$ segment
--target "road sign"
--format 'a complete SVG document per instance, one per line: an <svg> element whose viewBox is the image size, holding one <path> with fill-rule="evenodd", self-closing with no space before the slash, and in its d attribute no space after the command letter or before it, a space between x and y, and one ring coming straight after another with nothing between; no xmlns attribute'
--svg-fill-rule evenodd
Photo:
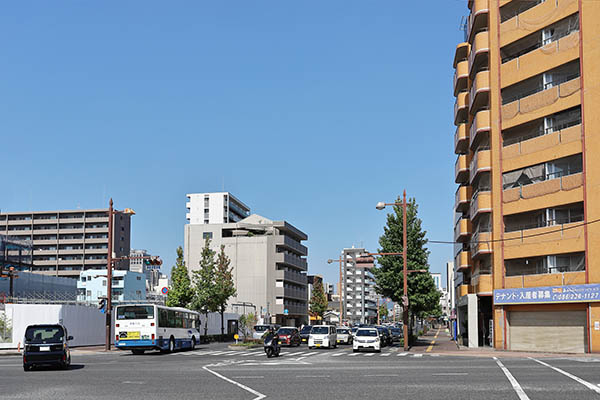
<svg viewBox="0 0 600 400"><path fill-rule="evenodd" d="M162 294L166 295L167 294L168 294L169 289L167 288L169 287L163 287L161 290Z"/></svg>
<svg viewBox="0 0 600 400"><path fill-rule="evenodd" d="M235 334L234 337L235 340L238 340L239 339L239 335L237 334Z"/></svg>
<svg viewBox="0 0 600 400"><path fill-rule="evenodd" d="M289 310L288 309L284 309L284 315L288 315L289 314Z"/></svg>

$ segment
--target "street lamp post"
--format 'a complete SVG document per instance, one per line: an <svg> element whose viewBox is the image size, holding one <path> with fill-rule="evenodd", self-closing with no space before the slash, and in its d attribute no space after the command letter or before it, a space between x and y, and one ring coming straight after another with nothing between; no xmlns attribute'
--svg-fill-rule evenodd
<svg viewBox="0 0 600 400"><path fill-rule="evenodd" d="M403 199L402 203L387 203L381 202L377 203L376 207L378 210L382 210L389 205L402 205L403 211L403 250L402 254L403 258L403 324L404 346L404 350L408 352L408 302L407 279L408 272L407 267L407 220L406 216L407 212L406 210L407 206L406 199L406 189L403 192Z"/></svg>

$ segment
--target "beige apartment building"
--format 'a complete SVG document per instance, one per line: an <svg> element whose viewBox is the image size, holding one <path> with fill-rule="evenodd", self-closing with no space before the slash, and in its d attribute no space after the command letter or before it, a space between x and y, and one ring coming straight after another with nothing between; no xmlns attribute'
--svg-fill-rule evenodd
<svg viewBox="0 0 600 400"><path fill-rule="evenodd" d="M453 87L456 100L454 110L456 167L455 236L455 269L458 281L456 297L459 333L468 346L490 345L500 349L572 352L600 352L600 225L600 216L600 134L599 91L600 73L600 2L576 0L470 0L464 41L456 47L454 62L455 73Z"/></svg>
<svg viewBox="0 0 600 400"><path fill-rule="evenodd" d="M22 240L32 241L33 249L31 272L49 275L78 278L81 271L91 269L107 269L108 241L108 209L90 209L84 210L17 212L0 213L0 233ZM115 212L113 222L113 251L117 257L128 256L130 251L130 234L131 226L129 214ZM123 260L116 264L116 269L129 269L129 261Z"/></svg>

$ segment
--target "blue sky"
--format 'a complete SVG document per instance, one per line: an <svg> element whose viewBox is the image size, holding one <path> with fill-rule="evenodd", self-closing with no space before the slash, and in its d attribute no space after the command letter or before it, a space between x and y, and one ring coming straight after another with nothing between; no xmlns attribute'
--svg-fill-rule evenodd
<svg viewBox="0 0 600 400"><path fill-rule="evenodd" d="M356 245L375 250L385 222L385 213L374 209L377 201L393 201L405 187L410 197L416 197L429 240L453 240L452 213L454 194L452 63L455 45L461 40L460 18L467 13L466 0L394 1L336 1L236 1L34 1L5 3L0 18L0 34L3 50L0 86L0 121L3 170L0 209L10 211L106 207L111 195L118 208L133 207L132 245L162 256L166 273L174 263L176 247L183 244L186 192L220 191L224 187L266 218L286 220L309 234L309 272L323 274L330 282L337 282L337 265L328 265L325 260L337 257L341 248ZM442 272L453 251L450 245L429 245L431 270Z"/></svg>

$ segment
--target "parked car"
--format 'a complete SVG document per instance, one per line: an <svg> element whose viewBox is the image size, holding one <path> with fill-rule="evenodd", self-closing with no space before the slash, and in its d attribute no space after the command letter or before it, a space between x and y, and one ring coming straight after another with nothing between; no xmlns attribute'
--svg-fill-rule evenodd
<svg viewBox="0 0 600 400"><path fill-rule="evenodd" d="M253 339L262 339L263 335L270 329L277 330L278 326L271 324L265 324L261 325L256 325L254 326Z"/></svg>
<svg viewBox="0 0 600 400"><path fill-rule="evenodd" d="M382 347L380 334L378 329L374 328L359 328L356 333L353 343L353 352L357 352L361 350L369 349L380 353Z"/></svg>
<svg viewBox="0 0 600 400"><path fill-rule="evenodd" d="M337 343L348 344L352 344L353 340L353 337L351 329L346 327L340 327L342 328L337 328L336 332L337 334Z"/></svg>
<svg viewBox="0 0 600 400"><path fill-rule="evenodd" d="M332 325L314 325L311 330L308 341L308 348L311 349L315 347L324 347L333 348L337 347L337 338L336 327Z"/></svg>
<svg viewBox="0 0 600 400"><path fill-rule="evenodd" d="M279 344L291 346L300 346L301 340L299 330L295 327L282 327L278 329L277 333L279 336Z"/></svg>
<svg viewBox="0 0 600 400"><path fill-rule="evenodd" d="M391 327L392 338L393 342L399 342L401 339L403 335L402 329L393 327L392 329Z"/></svg>
<svg viewBox="0 0 600 400"><path fill-rule="evenodd" d="M68 335L66 328L59 324L45 324L43 325L31 325L26 328L24 341L23 356L23 365L24 371L28 371L35 366L50 365L60 366L63 369L68 369L71 363L71 357L68 342L74 338Z"/></svg>
<svg viewBox="0 0 600 400"><path fill-rule="evenodd" d="M300 331L301 342L304 343L308 343L309 336L312 328L312 325L304 325Z"/></svg>
<svg viewBox="0 0 600 400"><path fill-rule="evenodd" d="M379 332L380 337L381 339L381 343L382 347L387 346L392 344L392 337L390 332L387 327L381 326L376 326L376 328Z"/></svg>

